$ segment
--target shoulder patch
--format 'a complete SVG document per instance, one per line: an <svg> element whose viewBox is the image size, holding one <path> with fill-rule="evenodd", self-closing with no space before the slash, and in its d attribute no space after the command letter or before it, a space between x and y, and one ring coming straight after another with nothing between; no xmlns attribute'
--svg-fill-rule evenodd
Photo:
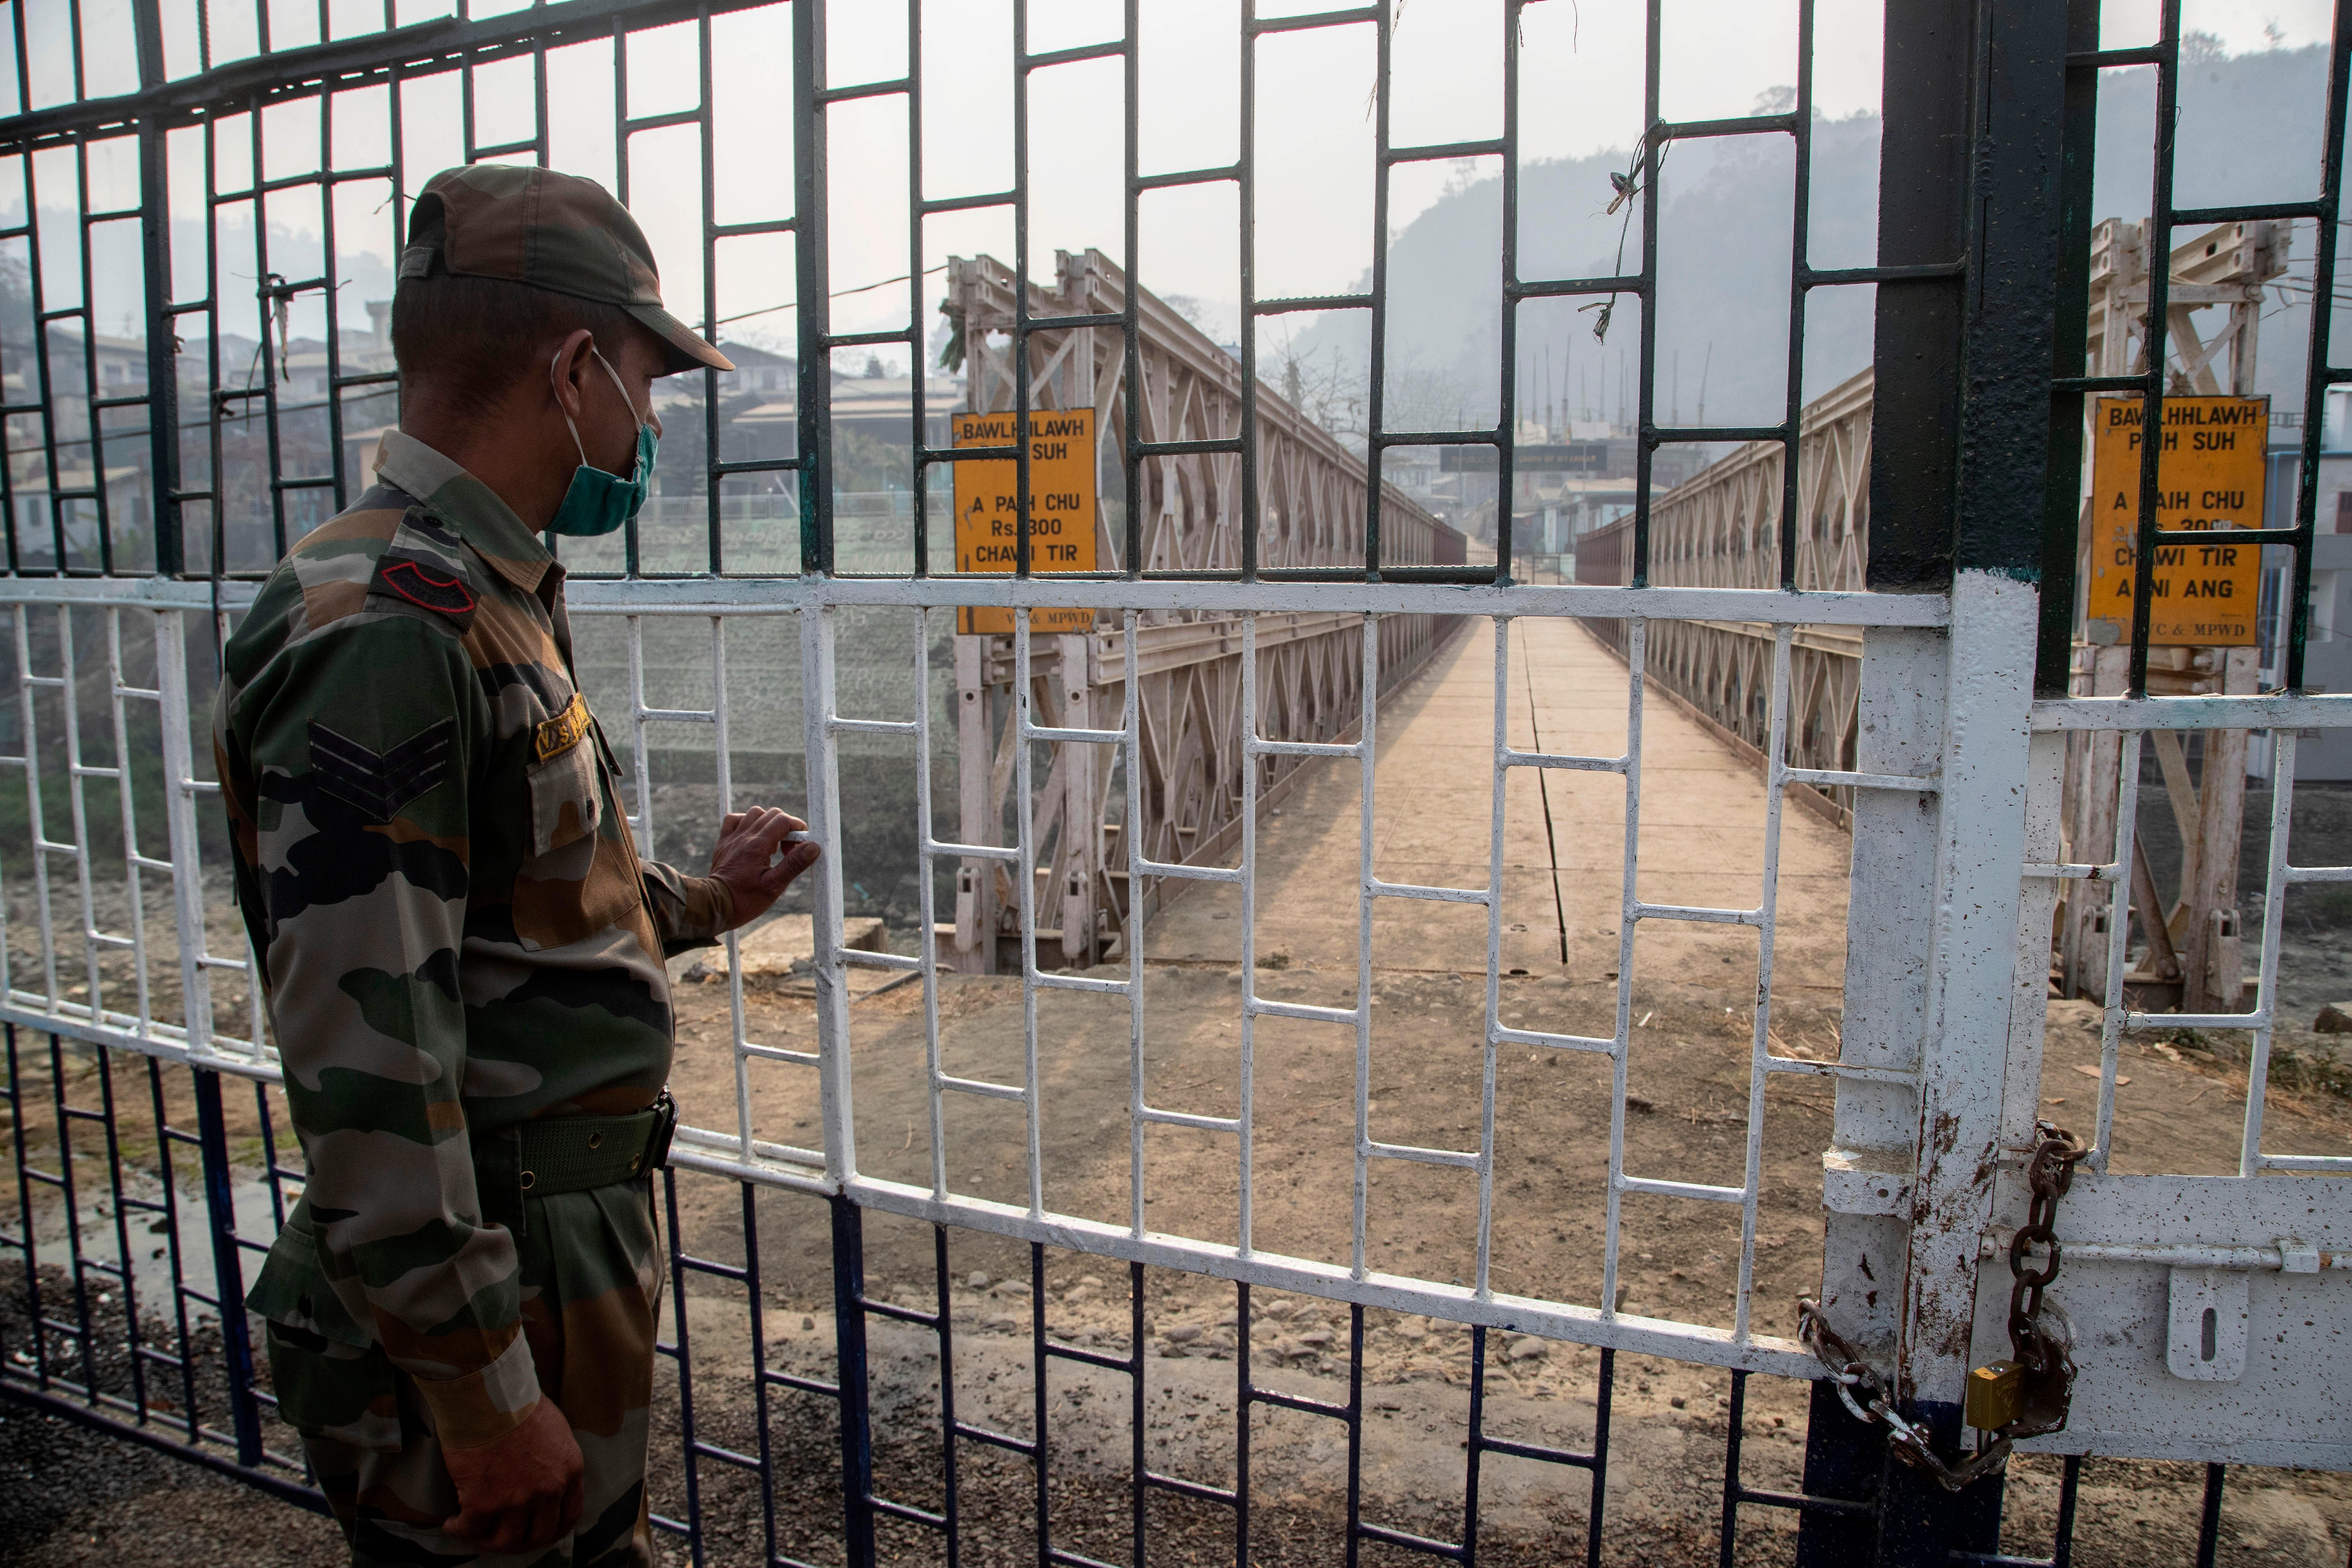
<svg viewBox="0 0 2352 1568"><path fill-rule="evenodd" d="M471 629L478 598L468 581L469 546L421 507L411 507L378 560L367 588L370 595L381 594L445 618L462 635Z"/></svg>
<svg viewBox="0 0 2352 1568"><path fill-rule="evenodd" d="M379 560L369 591L385 593L452 620L461 632L469 628L478 604L460 574L451 574L446 565L387 553Z"/></svg>
<svg viewBox="0 0 2352 1568"><path fill-rule="evenodd" d="M452 769L456 720L444 719L380 753L313 721L309 723L310 771L319 789L360 809L373 822L389 822L402 807L444 781Z"/></svg>

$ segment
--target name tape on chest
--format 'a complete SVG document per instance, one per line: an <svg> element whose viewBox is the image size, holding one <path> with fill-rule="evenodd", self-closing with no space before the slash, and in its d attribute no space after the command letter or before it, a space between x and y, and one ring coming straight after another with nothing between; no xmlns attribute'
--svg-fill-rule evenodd
<svg viewBox="0 0 2352 1568"><path fill-rule="evenodd" d="M562 711L537 725L535 734L535 755L541 762L566 752L577 744L588 732L591 721L590 712L583 696L575 692Z"/></svg>

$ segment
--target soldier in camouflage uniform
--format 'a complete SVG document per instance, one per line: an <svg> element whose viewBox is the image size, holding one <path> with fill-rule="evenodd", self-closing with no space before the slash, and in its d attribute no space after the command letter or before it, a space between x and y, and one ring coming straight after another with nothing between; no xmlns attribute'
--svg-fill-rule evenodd
<svg viewBox="0 0 2352 1568"><path fill-rule="evenodd" d="M632 511L651 469L653 377L727 360L662 310L649 247L629 215L593 183L538 170L474 165L436 175L415 203L392 328L403 377L403 426L383 435L371 490L289 553L226 648L215 730L241 905L260 963L310 1179L247 1300L266 1321L275 1387L360 1563L647 1564L653 1557L644 1481L660 1266L649 1173L667 1144L673 1017L664 960L761 913L817 851L784 837L804 825L772 807L728 818L708 878L642 860L618 805L614 759L577 688L559 566L538 531L598 531Z"/></svg>

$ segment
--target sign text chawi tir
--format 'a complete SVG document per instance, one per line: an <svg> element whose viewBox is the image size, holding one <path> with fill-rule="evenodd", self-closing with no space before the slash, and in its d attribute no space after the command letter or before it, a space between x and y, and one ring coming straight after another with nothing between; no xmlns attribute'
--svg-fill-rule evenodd
<svg viewBox="0 0 2352 1568"><path fill-rule="evenodd" d="M2229 542L2227 531L2260 528L2263 520L2268 398L2180 395L2163 400L2164 437L2158 455L2156 565L2150 586L2150 645L2246 646L2254 644L2260 546ZM2095 399L2089 619L2112 621L2126 637L2132 619L2140 496L2142 404L2136 396Z"/></svg>

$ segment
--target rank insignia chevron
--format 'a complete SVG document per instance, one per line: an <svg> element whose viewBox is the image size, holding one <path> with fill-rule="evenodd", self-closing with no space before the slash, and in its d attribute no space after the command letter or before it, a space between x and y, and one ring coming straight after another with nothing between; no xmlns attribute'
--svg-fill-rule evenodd
<svg viewBox="0 0 2352 1568"><path fill-rule="evenodd" d="M313 721L309 724L310 764L320 789L365 812L375 822L388 822L403 806L441 783L451 770L456 721L446 718L380 753Z"/></svg>

